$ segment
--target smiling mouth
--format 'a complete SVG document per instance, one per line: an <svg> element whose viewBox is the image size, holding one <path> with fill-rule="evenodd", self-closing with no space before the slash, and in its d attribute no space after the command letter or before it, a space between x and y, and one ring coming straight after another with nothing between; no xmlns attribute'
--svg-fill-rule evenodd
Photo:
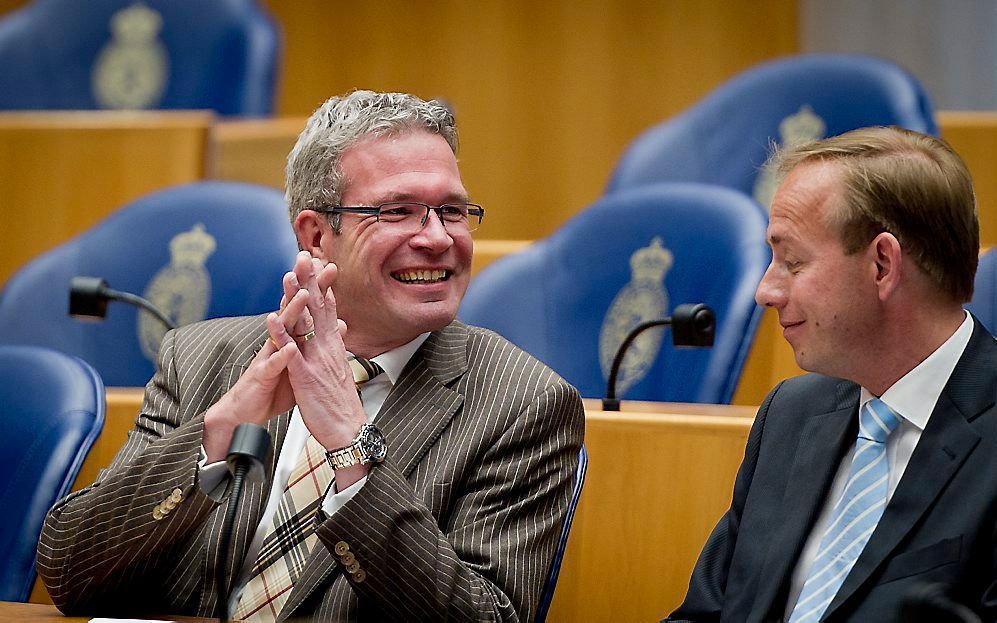
<svg viewBox="0 0 997 623"><path fill-rule="evenodd" d="M448 270L418 270L414 271L393 273L391 276L396 280L402 283L411 284L420 284L435 283L448 280L453 273Z"/></svg>

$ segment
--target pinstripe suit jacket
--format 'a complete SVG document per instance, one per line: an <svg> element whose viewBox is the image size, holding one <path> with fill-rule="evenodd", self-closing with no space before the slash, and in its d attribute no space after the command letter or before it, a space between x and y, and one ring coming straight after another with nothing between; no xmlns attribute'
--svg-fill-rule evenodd
<svg viewBox="0 0 997 623"><path fill-rule="evenodd" d="M545 366L492 332L455 322L431 335L412 359L378 413L378 426L389 441L389 459L372 469L365 486L341 510L318 525L319 542L280 617L339 621L442 620L531 620L546 576L570 496L585 421L577 391ZM214 576L225 507L202 493L196 476L205 410L234 384L266 337L263 317L208 320L167 334L161 348L159 370L148 385L141 412L126 444L94 484L60 501L48 514L40 541L38 569L56 605L65 613L134 615L160 613L212 616L216 607ZM269 484L251 484L246 489L233 533L229 578L240 568L267 499ZM358 584L331 550L339 541L348 543L367 578ZM184 498L170 514L157 521L151 511L177 488ZM268 424L276 449L281 446L291 414L282 414ZM267 461L268 476L276 466L275 452Z"/></svg>

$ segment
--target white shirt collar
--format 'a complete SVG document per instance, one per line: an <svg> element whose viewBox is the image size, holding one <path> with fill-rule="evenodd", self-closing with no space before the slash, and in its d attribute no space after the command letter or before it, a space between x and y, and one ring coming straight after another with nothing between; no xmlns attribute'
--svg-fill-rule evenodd
<svg viewBox="0 0 997 623"><path fill-rule="evenodd" d="M403 345L374 357L370 360L376 363L384 370L384 374L392 386L396 383L405 367L418 349L430 335L430 332L421 334L411 341Z"/></svg>
<svg viewBox="0 0 997 623"><path fill-rule="evenodd" d="M974 323L970 314L966 311L966 318L957 330L937 349L924 360L886 390L880 398L896 413L919 429L923 431L943 389L962 355L971 337ZM860 407L876 396L863 387L861 391Z"/></svg>

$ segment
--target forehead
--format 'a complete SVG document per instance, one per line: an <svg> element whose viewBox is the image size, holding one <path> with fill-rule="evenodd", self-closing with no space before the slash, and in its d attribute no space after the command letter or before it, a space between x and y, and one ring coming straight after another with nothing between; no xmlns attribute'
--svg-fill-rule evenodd
<svg viewBox="0 0 997 623"><path fill-rule="evenodd" d="M839 165L825 162L806 162L794 167L780 185L772 201L768 231L769 242L774 245L782 242L802 239L815 241L835 238L829 224L829 218L844 202L844 175Z"/></svg>
<svg viewBox="0 0 997 623"><path fill-rule="evenodd" d="M369 137L361 140L344 151L339 163L344 185L343 198L364 201L384 201L396 199L407 199L429 201L442 201L466 198L466 192L462 184L456 158L443 136L419 130L395 134Z"/></svg>

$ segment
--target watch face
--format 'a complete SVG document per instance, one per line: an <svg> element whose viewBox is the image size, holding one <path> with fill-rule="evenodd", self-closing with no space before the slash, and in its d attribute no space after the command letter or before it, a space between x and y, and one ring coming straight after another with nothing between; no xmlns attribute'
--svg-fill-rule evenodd
<svg viewBox="0 0 997 623"><path fill-rule="evenodd" d="M365 453L372 461L379 462L383 461L386 456L387 450L387 445L383 436L377 428L367 423L360 432L359 444Z"/></svg>

